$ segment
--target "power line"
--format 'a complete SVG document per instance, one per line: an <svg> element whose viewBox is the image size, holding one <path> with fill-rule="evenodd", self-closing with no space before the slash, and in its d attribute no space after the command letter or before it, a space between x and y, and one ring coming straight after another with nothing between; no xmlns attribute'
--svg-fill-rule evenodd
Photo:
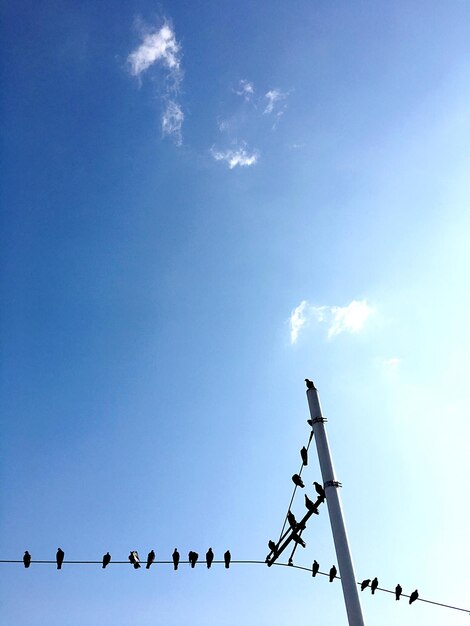
<svg viewBox="0 0 470 626"><path fill-rule="evenodd" d="M415 601L418 601L446 608L463 612L470 614L470 609L466 609L452 605L446 604L420 597ZM82 564L89 565L89 564L102 565L102 560L64 560L63 565L78 565ZM286 563L273 562L272 565L296 569L311 573L311 568L303 566ZM255 564L266 565L266 561L256 560L231 560L229 565L236 564ZM56 564L56 560L31 560L31 564ZM152 565L173 565L173 561L164 560L160 561L155 560ZM16 560L0 559L0 563L13 563L22 564L23 560ZM109 565L130 565L129 560L125 561L111 561ZM377 587L377 591L380 591L394 595L395 591L384 588ZM214 560L212 564L224 564L224 560ZM329 573L318 571L317 574L324 576L329 577ZM189 560L181 560L178 564L190 564ZM201 565L205 565L205 560L201 560L196 564ZM402 593L400 597L409 598L409 595ZM336 579L341 580L341 576L335 576ZM358 581L356 585L362 585Z"/></svg>

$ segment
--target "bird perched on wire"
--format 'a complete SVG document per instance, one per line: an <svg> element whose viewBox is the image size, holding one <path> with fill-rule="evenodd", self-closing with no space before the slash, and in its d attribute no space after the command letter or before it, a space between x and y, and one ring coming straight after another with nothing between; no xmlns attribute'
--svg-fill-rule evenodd
<svg viewBox="0 0 470 626"><path fill-rule="evenodd" d="M155 554L154 550L151 550L148 554L146 565L146 569L150 569L150 567L154 561L155 559Z"/></svg>
<svg viewBox="0 0 470 626"><path fill-rule="evenodd" d="M418 590L416 590L410 595L409 602L410 605L418 599L419 595Z"/></svg>
<svg viewBox="0 0 470 626"><path fill-rule="evenodd" d="M400 584L397 584L396 588L395 589L395 595L396 601L399 601L402 593L402 588Z"/></svg>
<svg viewBox="0 0 470 626"><path fill-rule="evenodd" d="M322 500L326 499L326 494L324 488L318 482L314 481L313 486L314 486L317 493Z"/></svg>
<svg viewBox="0 0 470 626"><path fill-rule="evenodd" d="M229 568L231 560L231 554L229 550L227 550L224 554L224 560L225 568Z"/></svg>
<svg viewBox="0 0 470 626"><path fill-rule="evenodd" d="M330 570L329 573L329 582L331 582L333 581L337 574L337 568L333 565Z"/></svg>
<svg viewBox="0 0 470 626"><path fill-rule="evenodd" d="M308 454L307 450L305 446L303 446L300 451L302 461L303 465L307 466L308 464Z"/></svg>
<svg viewBox="0 0 470 626"><path fill-rule="evenodd" d="M305 379L305 384L306 382L307 389L315 389L314 383L310 380L309 379Z"/></svg>
<svg viewBox="0 0 470 626"><path fill-rule="evenodd" d="M140 559L137 551L131 551L128 558L131 564L133 565L134 569L138 569L141 567L140 563Z"/></svg>
<svg viewBox="0 0 470 626"><path fill-rule="evenodd" d="M292 481L293 481L295 485L301 488L304 488L304 484L301 478L298 474L294 474L292 477Z"/></svg>
<svg viewBox="0 0 470 626"><path fill-rule="evenodd" d="M307 494L305 494L305 505L308 510L313 512L318 515L319 513L317 509L317 505L308 498Z"/></svg>
<svg viewBox="0 0 470 626"><path fill-rule="evenodd" d="M193 551L190 551L188 555L188 559L191 565L191 568L194 568L197 562L199 554Z"/></svg>
<svg viewBox="0 0 470 626"><path fill-rule="evenodd" d="M276 544L271 540L268 541L268 546L271 551L274 552L276 551Z"/></svg>
<svg viewBox="0 0 470 626"><path fill-rule="evenodd" d="M180 555L177 549L175 548L173 553L172 556L174 567L175 572L178 568L178 566L180 559Z"/></svg>
<svg viewBox="0 0 470 626"><path fill-rule="evenodd" d="M374 594L376 589L377 589L379 583L377 577L376 577L372 580L371 587L371 593Z"/></svg>
<svg viewBox="0 0 470 626"><path fill-rule="evenodd" d="M58 548L56 555L56 557L57 569L61 569L65 554L64 551L60 548Z"/></svg>
<svg viewBox="0 0 470 626"><path fill-rule="evenodd" d="M211 566L214 558L214 554L212 550L212 548L209 548L206 554L206 560L207 568L209 569Z"/></svg>
<svg viewBox="0 0 470 626"><path fill-rule="evenodd" d="M304 548L306 547L306 543L305 542L297 533L293 531L291 536L295 543L299 544Z"/></svg>
<svg viewBox="0 0 470 626"><path fill-rule="evenodd" d="M295 530L297 526L297 522L293 513L289 510L287 514L287 517L289 524L293 530Z"/></svg>
<svg viewBox="0 0 470 626"><path fill-rule="evenodd" d="M27 551L25 551L23 558L24 567L27 568L29 568L31 563L31 556L29 552Z"/></svg>
<svg viewBox="0 0 470 626"><path fill-rule="evenodd" d="M363 591L368 587L371 582L371 579L364 579L361 584L361 591Z"/></svg>
<svg viewBox="0 0 470 626"><path fill-rule="evenodd" d="M312 577L315 577L319 570L319 564L315 559L312 565Z"/></svg>
<svg viewBox="0 0 470 626"><path fill-rule="evenodd" d="M108 552L103 556L102 563L102 567L103 569L107 567L107 566L111 561L111 556L109 552Z"/></svg>

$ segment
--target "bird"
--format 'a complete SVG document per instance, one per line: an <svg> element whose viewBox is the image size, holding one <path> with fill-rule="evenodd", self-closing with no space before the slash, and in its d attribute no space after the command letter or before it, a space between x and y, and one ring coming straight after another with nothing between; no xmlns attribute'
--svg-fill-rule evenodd
<svg viewBox="0 0 470 626"><path fill-rule="evenodd" d="M305 494L305 504L306 508L310 511L314 511L314 513L318 515L317 505L308 498L307 494Z"/></svg>
<svg viewBox="0 0 470 626"><path fill-rule="evenodd" d="M58 548L56 555L57 569L61 569L65 554L63 550L60 548Z"/></svg>
<svg viewBox="0 0 470 626"><path fill-rule="evenodd" d="M335 566L333 565L330 570L329 573L329 582L332 582L336 576L337 572L337 570Z"/></svg>
<svg viewBox="0 0 470 626"><path fill-rule="evenodd" d="M319 564L315 559L312 565L312 577L315 577L319 570Z"/></svg>
<svg viewBox="0 0 470 626"><path fill-rule="evenodd" d="M368 587L371 582L371 579L364 579L361 584L361 591L363 591Z"/></svg>
<svg viewBox="0 0 470 626"><path fill-rule="evenodd" d="M155 559L155 554L154 550L151 550L148 554L146 565L146 569L150 569L150 567L154 561Z"/></svg>
<svg viewBox="0 0 470 626"><path fill-rule="evenodd" d="M209 549L206 554L206 560L208 570L210 568L214 558L214 554L211 547Z"/></svg>
<svg viewBox="0 0 470 626"><path fill-rule="evenodd" d="M23 558L24 567L27 568L29 568L31 563L31 556L29 552L27 551L25 551Z"/></svg>
<svg viewBox="0 0 470 626"><path fill-rule="evenodd" d="M306 543L305 542L297 533L293 531L291 537L292 535L292 539L296 542L295 543L299 544L304 548L306 547Z"/></svg>
<svg viewBox="0 0 470 626"><path fill-rule="evenodd" d="M395 593L396 601L399 601L402 592L402 588L400 584L397 584L396 588L395 589Z"/></svg>
<svg viewBox="0 0 470 626"><path fill-rule="evenodd" d="M134 569L138 569L141 567L140 564L140 559L137 551L131 551L128 558L131 564L133 565Z"/></svg>
<svg viewBox="0 0 470 626"><path fill-rule="evenodd" d="M191 568L194 568L197 562L199 554L193 551L190 551L188 555L188 559L191 565Z"/></svg>
<svg viewBox="0 0 470 626"><path fill-rule="evenodd" d="M304 445L300 451L301 457L303 464L303 465L307 466L308 464L308 454L307 450Z"/></svg>
<svg viewBox="0 0 470 626"><path fill-rule="evenodd" d="M268 546L272 553L276 551L276 544L271 540L268 541Z"/></svg>
<svg viewBox="0 0 470 626"><path fill-rule="evenodd" d="M294 531L297 526L297 522L293 513L289 510L287 513L287 517L289 524L291 527Z"/></svg>
<svg viewBox="0 0 470 626"><path fill-rule="evenodd" d="M372 580L371 587L371 593L374 594L376 589L377 589L379 583L377 577L376 577Z"/></svg>
<svg viewBox="0 0 470 626"><path fill-rule="evenodd" d="M294 474L292 477L292 481L293 481L295 485L301 488L304 488L304 484L301 478L298 474Z"/></svg>
<svg viewBox="0 0 470 626"><path fill-rule="evenodd" d="M415 590L410 596L409 601L410 606L412 603L418 599L419 595L418 590Z"/></svg>
<svg viewBox="0 0 470 626"><path fill-rule="evenodd" d="M326 497L325 491L323 487L317 482L315 480L313 484L317 493L322 500L324 500Z"/></svg>
<svg viewBox="0 0 470 626"><path fill-rule="evenodd" d="M309 379L305 379L306 385L308 390L309 389L315 389L314 383L310 380Z"/></svg>
<svg viewBox="0 0 470 626"><path fill-rule="evenodd" d="M103 556L102 565L103 570L109 564L111 560L111 556L109 552L108 552Z"/></svg>
<svg viewBox="0 0 470 626"><path fill-rule="evenodd" d="M172 556L174 567L175 572L178 568L179 561L180 559L180 555L177 549L175 548L173 553Z"/></svg>
<svg viewBox="0 0 470 626"><path fill-rule="evenodd" d="M229 550L227 550L224 554L224 560L225 568L229 568L231 560L231 554Z"/></svg>

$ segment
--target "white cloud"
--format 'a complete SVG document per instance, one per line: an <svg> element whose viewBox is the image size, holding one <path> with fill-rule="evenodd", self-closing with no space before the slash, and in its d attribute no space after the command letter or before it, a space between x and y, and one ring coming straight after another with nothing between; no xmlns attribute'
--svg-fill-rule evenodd
<svg viewBox="0 0 470 626"><path fill-rule="evenodd" d="M238 95L244 97L245 100L248 101L251 99L254 94L254 84L244 79L242 79L239 83L238 89L234 89L234 92Z"/></svg>
<svg viewBox="0 0 470 626"><path fill-rule="evenodd" d="M159 30L150 32L143 35L143 41L138 48L128 55L128 60L131 74L137 76L148 69L152 65L158 61L161 61L163 65L173 72L180 72L180 56L181 50L180 46L176 40L174 32L167 22Z"/></svg>
<svg viewBox="0 0 470 626"><path fill-rule="evenodd" d="M184 119L184 114L180 105L176 102L170 99L162 116L162 136L173 135L176 144L181 146L182 140L181 130Z"/></svg>
<svg viewBox="0 0 470 626"><path fill-rule="evenodd" d="M344 332L357 333L361 331L374 310L365 300L360 301L356 300L351 301L348 305L342 307L325 305L319 306L309 304L305 299L292 311L289 321L291 345L297 342L300 331L311 322L324 323L328 324L327 337L330 339Z"/></svg>
<svg viewBox="0 0 470 626"><path fill-rule="evenodd" d="M283 99L287 98L288 94L280 91L279 89L275 89L268 91L265 95L265 97L268 101L263 113L268 114L272 113L275 107L276 103Z"/></svg>
<svg viewBox="0 0 470 626"><path fill-rule="evenodd" d="M401 361L401 359L397 357L390 357L392 358L385 359L382 361L382 365L387 368L393 370L397 368Z"/></svg>
<svg viewBox="0 0 470 626"><path fill-rule="evenodd" d="M259 155L257 151L252 152L251 154L246 151L244 147L241 147L235 150L226 150L225 152L217 151L212 146L211 153L215 161L225 161L230 169L237 167L235 166L245 167L253 165L257 162Z"/></svg>

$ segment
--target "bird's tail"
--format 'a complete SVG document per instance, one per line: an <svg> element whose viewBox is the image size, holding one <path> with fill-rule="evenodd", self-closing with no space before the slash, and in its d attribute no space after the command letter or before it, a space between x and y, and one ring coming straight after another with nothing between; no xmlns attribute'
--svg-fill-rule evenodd
<svg viewBox="0 0 470 626"><path fill-rule="evenodd" d="M134 565L134 569L137 569L141 567L139 563L135 563Z"/></svg>

